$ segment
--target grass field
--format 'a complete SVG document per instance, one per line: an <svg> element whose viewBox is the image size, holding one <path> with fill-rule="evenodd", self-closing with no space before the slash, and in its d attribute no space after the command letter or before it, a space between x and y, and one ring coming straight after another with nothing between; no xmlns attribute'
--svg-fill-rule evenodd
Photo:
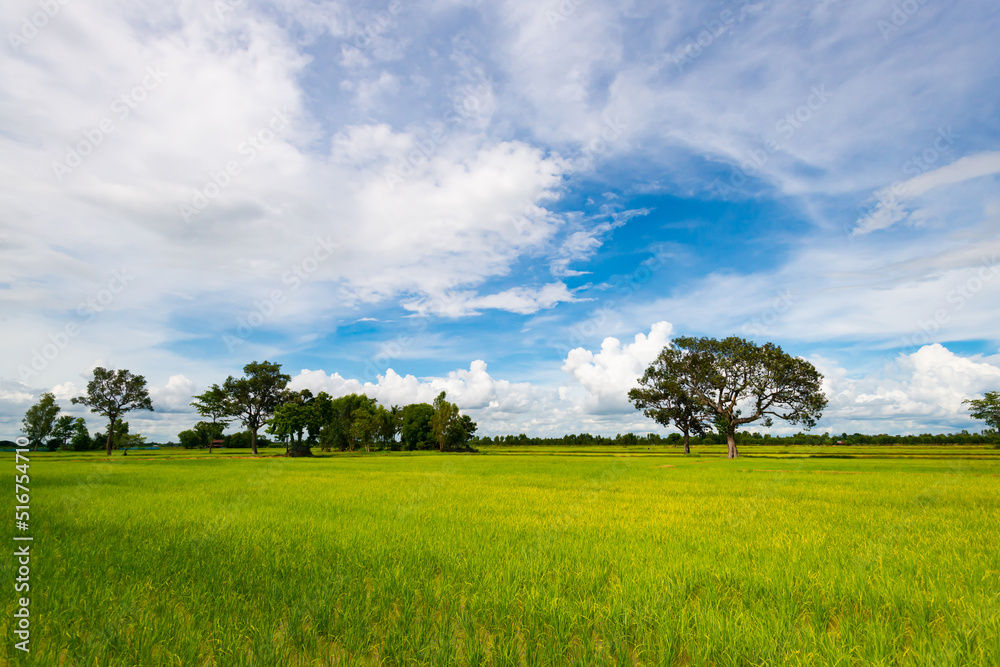
<svg viewBox="0 0 1000 667"><path fill-rule="evenodd" d="M980 447L746 448L742 459L726 461L721 445L684 458L676 449L490 450L478 455L403 454L247 459L244 452L141 451L105 460L102 454L32 454L31 660L24 661L13 648L13 595L5 596L0 663L46 665L284 665L370 664L527 665L998 665L1000 655L1000 450ZM6 581L13 582L16 560L3 559ZM13 454L0 455L13 487Z"/></svg>

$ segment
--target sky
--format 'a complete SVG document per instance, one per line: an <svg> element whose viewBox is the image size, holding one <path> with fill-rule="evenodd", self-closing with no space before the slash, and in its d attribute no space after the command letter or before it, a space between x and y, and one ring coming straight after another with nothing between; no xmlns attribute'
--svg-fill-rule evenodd
<svg viewBox="0 0 1000 667"><path fill-rule="evenodd" d="M50 390L67 414L86 416L92 432L106 424L68 399L83 392L95 366L125 368L146 378L156 411L129 413L131 429L163 443L197 422L190 398L254 361L278 361L296 389L371 395L388 406L430 400L442 390L479 424L480 435L665 432L630 406L625 393L673 336L737 336L778 345L820 369L829 403L817 432L909 433L979 431L962 401L1000 388L1000 46L1000 7L992 0L889 0L606 2L599 0L377 0L370 2L215 0L6 0L0 14L0 438L17 436L25 410Z"/></svg>

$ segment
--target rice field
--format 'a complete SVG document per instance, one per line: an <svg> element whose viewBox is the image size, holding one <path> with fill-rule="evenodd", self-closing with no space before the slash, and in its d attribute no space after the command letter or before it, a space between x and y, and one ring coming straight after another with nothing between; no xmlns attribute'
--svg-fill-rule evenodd
<svg viewBox="0 0 1000 667"><path fill-rule="evenodd" d="M1000 659L1000 451L989 448L747 448L735 462L723 458L721 445L684 458L677 449L490 450L478 455L407 454L335 455L313 459L225 458L235 452L142 451L109 460L97 454L36 454L32 459L31 659L13 649L13 595L4 596L2 664L65 665L998 665ZM6 582L14 581L16 560L3 560ZM12 479L13 454L2 454Z"/></svg>

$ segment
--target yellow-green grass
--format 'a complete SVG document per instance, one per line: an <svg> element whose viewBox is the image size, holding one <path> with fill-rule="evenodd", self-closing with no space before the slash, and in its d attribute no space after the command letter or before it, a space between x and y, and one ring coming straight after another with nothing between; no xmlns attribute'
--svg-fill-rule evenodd
<svg viewBox="0 0 1000 667"><path fill-rule="evenodd" d="M646 448L533 452L490 451L481 455L397 454L303 459L184 459L184 451L111 460L37 454L31 462L33 556L31 578L32 654L25 662L13 648L13 595L4 598L2 662L48 665L602 664L777 665L997 665L1000 654L1000 451L988 448L947 449L936 458L908 459L913 448L867 447L898 458L801 458L822 448L802 448L787 459L761 446L734 462L720 457L721 449L698 448L699 457ZM15 562L3 560L7 582L13 581ZM13 456L0 457L13 482Z"/></svg>

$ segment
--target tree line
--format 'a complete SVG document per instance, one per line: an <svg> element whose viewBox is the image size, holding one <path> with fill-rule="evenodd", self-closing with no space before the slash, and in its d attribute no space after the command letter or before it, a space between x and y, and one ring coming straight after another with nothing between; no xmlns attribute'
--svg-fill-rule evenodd
<svg viewBox="0 0 1000 667"><path fill-rule="evenodd" d="M216 383L190 403L204 419L177 436L184 447L249 446L256 456L259 444L271 444L259 432L262 428L286 446L286 453L293 456L310 455L313 445L328 451L437 449L442 452L468 449L478 426L441 392L431 404L423 403L386 407L364 394L355 394L334 398L325 392L315 395L308 389L295 391L288 388L291 377L281 372L281 364L255 361L245 366L242 378L227 377L221 386ZM85 419L58 415L60 409L51 393L44 393L38 403L27 410L21 427L32 448L80 450L98 449L102 441L108 456L114 448L127 451L146 442L143 436L129 433L129 425L122 417L133 410L154 410L144 377L123 369L112 371L98 366L84 396L74 397L72 403L85 405L108 420L107 434L88 435ZM224 437L224 429L237 420L247 431Z"/></svg>
<svg viewBox="0 0 1000 667"><path fill-rule="evenodd" d="M310 454L314 445L325 451L436 449L443 452L467 448L478 426L441 392L432 404L423 403L386 407L364 394L351 394L335 398L324 392L315 395L308 389L294 391L287 388L291 378L280 371L280 364L265 361L246 364L242 378L228 377L221 386L216 384L202 394L195 396L192 405L206 419L178 435L183 446L212 446L232 421L240 421L250 435L250 447L256 455L258 431L263 428L286 446L286 453L295 456Z"/></svg>
<svg viewBox="0 0 1000 667"><path fill-rule="evenodd" d="M727 444L730 459L738 456L738 444L757 441L778 444L975 444L996 442L1000 428L1000 392L987 392L983 398L966 400L973 418L985 421L991 429L978 434L904 436L805 434L781 437L739 433L739 427L756 422L768 428L776 418L811 429L816 424L828 402L821 389L822 375L806 360L789 355L771 342L761 345L736 337L723 339L679 337L663 349L627 396L637 409L664 426L675 426L681 433L640 437L631 433L610 438L585 434L548 438L530 438L526 435L476 438L477 425L441 392L433 402L387 407L361 393L334 398L325 392L314 395L310 390L290 391L290 378L277 363L255 361L244 366L242 378L229 377L194 398L191 404L204 419L178 435L184 447L248 446L257 455L261 428L285 445L288 455L310 455L313 445L329 451L437 449L442 452L466 449L472 444L574 446L613 444L627 446L682 443L687 454L692 444ZM60 414L53 394L47 393L25 413L21 429L33 448L82 450L97 448L102 440L108 456L112 450L142 446L146 438L131 432L123 415L134 410L153 410L145 379L126 370L113 371L97 366L85 394L71 400L108 419L107 432L90 437L84 419ZM236 420L247 430L224 437L225 429Z"/></svg>
<svg viewBox="0 0 1000 667"><path fill-rule="evenodd" d="M755 432L736 432L736 446L826 446L837 445L860 446L901 445L970 445L987 444L1000 445L1000 435L994 430L985 430L980 433L972 433L965 430L958 433L942 434L900 435L880 434L876 435L856 433L852 434L808 433L801 432L784 436ZM588 433L572 434L556 437L533 437L525 434L489 436L476 439L476 446L515 447L589 447L593 446L622 447L683 446L683 435L675 432L663 435L654 433L639 435L632 433L618 434L614 436L593 435ZM713 430L698 436L689 436L688 448L704 445L727 445L727 435Z"/></svg>

